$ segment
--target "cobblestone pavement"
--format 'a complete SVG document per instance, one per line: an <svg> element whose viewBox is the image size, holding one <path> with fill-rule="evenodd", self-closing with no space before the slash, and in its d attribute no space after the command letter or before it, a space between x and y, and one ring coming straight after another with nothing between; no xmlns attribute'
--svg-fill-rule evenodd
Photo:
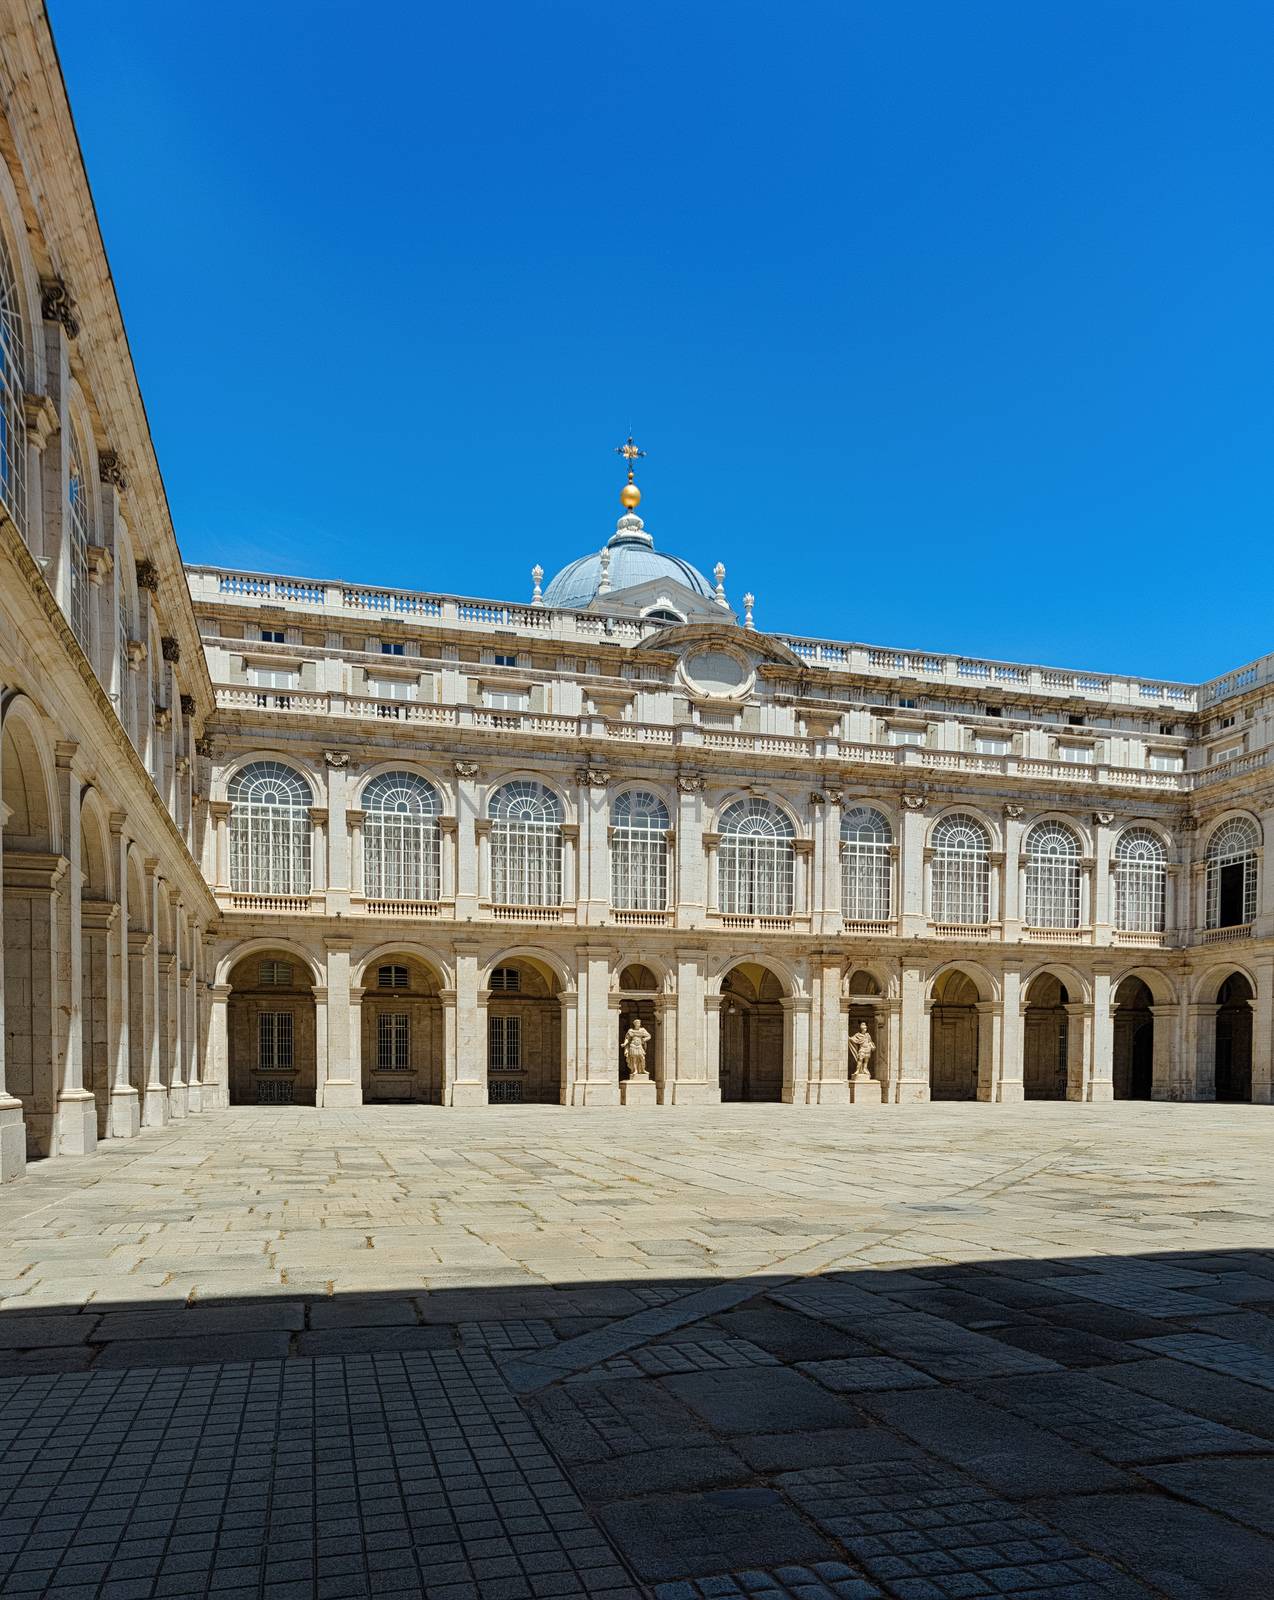
<svg viewBox="0 0 1274 1600"><path fill-rule="evenodd" d="M404 1595L434 1600L711 1600L960 1600L1009 1595L1021 1600L1270 1600L1274 1587L1274 1107L1126 1105L924 1106L869 1114L755 1106L669 1111L234 1110L148 1133L85 1160L43 1164L0 1192L0 1595L129 1600L184 1596L321 1600Z"/></svg>

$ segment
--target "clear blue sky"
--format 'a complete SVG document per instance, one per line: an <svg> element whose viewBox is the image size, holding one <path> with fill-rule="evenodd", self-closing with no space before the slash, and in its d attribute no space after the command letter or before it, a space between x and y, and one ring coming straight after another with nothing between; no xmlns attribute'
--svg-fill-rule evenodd
<svg viewBox="0 0 1274 1600"><path fill-rule="evenodd" d="M723 558L731 597L755 589L761 627L1193 679L1274 648L1271 458L1274 357L1274 8L1265 0L874 1L417 4L51 0L51 15L181 542L188 559L521 599L536 559L550 572L611 534L622 475L611 448L632 428L645 448L643 514L658 543L708 568Z"/></svg>

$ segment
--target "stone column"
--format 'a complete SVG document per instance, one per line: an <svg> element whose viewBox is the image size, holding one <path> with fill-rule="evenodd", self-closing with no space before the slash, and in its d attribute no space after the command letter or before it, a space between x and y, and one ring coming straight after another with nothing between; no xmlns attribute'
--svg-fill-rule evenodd
<svg viewBox="0 0 1274 1600"><path fill-rule="evenodd" d="M812 868L815 840L807 838L798 838L793 841L794 857L794 892L793 913L798 917L809 915L811 911L810 890L814 874Z"/></svg>
<svg viewBox="0 0 1274 1600"><path fill-rule="evenodd" d="M1251 1002L1253 1013L1252 1040L1252 1079L1251 1098L1253 1103L1268 1104L1274 1101L1274 1000L1274 959L1264 955L1252 963L1256 994Z"/></svg>
<svg viewBox="0 0 1274 1600"><path fill-rule="evenodd" d="M159 947L159 905L162 892L157 874L158 858L148 858L144 864L145 883L149 906L148 921L152 931L145 978L147 990L147 1008L150 1021L148 1039L147 1077L142 1110L144 1126L165 1126L169 1119L167 1087L163 1081L163 1061L166 1042L160 1037L163 1014L161 1004L161 963L164 958Z"/></svg>
<svg viewBox="0 0 1274 1600"><path fill-rule="evenodd" d="M201 1008L203 940L202 930L196 924L189 924L189 942L190 962L186 1001L186 1075L188 1112L195 1115L204 1109L204 1099L200 1068L201 1044Z"/></svg>
<svg viewBox="0 0 1274 1600"><path fill-rule="evenodd" d="M95 1097L85 1088L83 1075L81 802L83 785L72 764L78 745L66 740L55 745L58 795L68 869L58 898L57 917L59 933L56 968L54 1060L60 1083L57 1104L55 1150L59 1155L89 1154L97 1147L97 1117Z"/></svg>
<svg viewBox="0 0 1274 1600"><path fill-rule="evenodd" d="M610 1004L610 970L614 952L607 947L580 945L577 949L577 979L580 1011L576 1033L578 1042L574 1082L569 1103L589 1105L619 1105L618 1056L619 1051L618 1012Z"/></svg>
<svg viewBox="0 0 1274 1600"><path fill-rule="evenodd" d="M818 801L812 793L811 802L814 807L815 867L816 890L813 926L816 932L833 935L840 933L843 923L840 862L841 858L841 842L842 792L836 788L822 794Z"/></svg>
<svg viewBox="0 0 1274 1600"><path fill-rule="evenodd" d="M848 1076L848 1033L847 1008L841 996L842 976L840 955L834 951L824 951L813 958L812 965L815 975L817 1009L814 1015L814 1043L812 1047L808 1099L811 1104L847 1104L849 1099Z"/></svg>
<svg viewBox="0 0 1274 1600"><path fill-rule="evenodd" d="M1068 1002L1064 1007L1067 1017L1067 1061L1066 1100L1076 1102L1086 1100L1091 1079L1090 1067L1093 1060L1093 1008L1086 1003Z"/></svg>
<svg viewBox="0 0 1274 1600"><path fill-rule="evenodd" d="M475 761L455 761L454 809L457 825L456 919L461 922L473 919L478 913L478 903L480 898L477 823L480 818L479 767ZM485 1018L482 1081L482 1104L486 1099L485 1076ZM476 995L476 977L471 991ZM462 1036L461 1049L466 1048Z"/></svg>
<svg viewBox="0 0 1274 1600"><path fill-rule="evenodd" d="M439 888L440 898L444 901L454 901L457 892L458 870L457 853L458 831L456 817L447 815L437 818L440 837L440 859ZM358 892L363 893L361 849L356 854L356 872L358 876ZM362 817L364 813L354 813L358 817Z"/></svg>
<svg viewBox="0 0 1274 1600"><path fill-rule="evenodd" d="M924 966L903 961L900 979L897 1099L904 1103L930 1100L930 1049L931 1035Z"/></svg>
<svg viewBox="0 0 1274 1600"><path fill-rule="evenodd" d="M976 1002L978 1018L978 1061L977 1100L986 1102L1015 1097L1003 1093L1005 1086L1000 1075L1002 1067L1003 1010L1000 1001Z"/></svg>
<svg viewBox="0 0 1274 1600"><path fill-rule="evenodd" d="M925 936L928 932L928 908L925 887L927 872L925 841L927 820L923 813L922 797L904 795L901 819L900 857L898 867L902 936ZM925 1081L927 1089L927 1048Z"/></svg>
<svg viewBox="0 0 1274 1600"><path fill-rule="evenodd" d="M608 824L609 820L608 793L610 774L606 769L588 767L576 772L577 813L579 820L579 853L580 857L578 918L581 923L598 926L607 920L610 901Z"/></svg>
<svg viewBox="0 0 1274 1600"><path fill-rule="evenodd" d="M229 1105L229 1065L227 1004L232 991L229 983L208 986L209 1007L208 1042L204 1076L205 1094L215 1085L217 1105L224 1106Z"/></svg>
<svg viewBox="0 0 1274 1600"><path fill-rule="evenodd" d="M341 915L348 912L353 879L352 842L349 813L353 787L345 758L331 751L326 763L328 864L326 906L329 915ZM330 756L337 756L337 764L333 765Z"/></svg>
<svg viewBox="0 0 1274 1600"><path fill-rule="evenodd" d="M679 774L678 779L676 841L677 925L684 928L702 928L706 921L707 892L705 855L703 845L703 802L704 780L696 774ZM702 1011L699 1007L695 1037L701 1033ZM679 1036L684 1049L685 1036L682 1032Z"/></svg>
<svg viewBox="0 0 1274 1600"><path fill-rule="evenodd" d="M716 1103L720 1103L720 1014L723 996L719 993L703 995L703 1017L701 1027L704 1038L704 1052L707 1061L713 1064L711 1069L715 1084L715 1096L704 1096ZM679 1096L677 1092L683 1087L678 1083L671 1103L677 1103L677 1098L690 1098L683 1093Z"/></svg>
<svg viewBox="0 0 1274 1600"><path fill-rule="evenodd" d="M227 890L230 886L229 839L229 819L231 808L229 801L214 801L209 803L208 810L214 838L213 859L213 887Z"/></svg>
<svg viewBox="0 0 1274 1600"><path fill-rule="evenodd" d="M324 1107L346 1107L362 1105L361 1036L361 988L357 1005L351 1004L350 940L329 938L325 941L326 953L328 1044L326 1056L320 1059L316 1076L317 1104ZM356 1021L360 1030L358 1036L353 1032Z"/></svg>
<svg viewBox="0 0 1274 1600"><path fill-rule="evenodd" d="M810 997L797 995L782 997L784 1049L782 1099L785 1104L811 1104L810 1061L810 1026L813 1003Z"/></svg>
<svg viewBox="0 0 1274 1600"><path fill-rule="evenodd" d="M574 990L562 990L558 996L561 1029L560 1088L560 1103L567 1105L582 1103L577 1094L582 1094L581 1086L577 1082L580 1072L578 1041L579 1025L579 992Z"/></svg>
<svg viewBox="0 0 1274 1600"><path fill-rule="evenodd" d="M115 967L114 991L118 1010L118 1020L113 1035L112 1079L109 1126L112 1137L131 1137L141 1130L141 1096L130 1079L132 1007L131 988L132 964L131 946L133 936L129 928L128 881L128 839L124 836L125 814L112 812L109 821L118 888L119 914L113 941L112 957Z"/></svg>
<svg viewBox="0 0 1274 1600"><path fill-rule="evenodd" d="M1218 1003L1190 1003L1186 1010L1186 1056L1183 1066L1180 1098L1184 1100L1205 1101L1215 1100L1215 1063L1216 1019L1219 1008Z"/></svg>
<svg viewBox="0 0 1274 1600"><path fill-rule="evenodd" d="M328 881L328 825L329 813L327 808L310 806L309 815L312 829L311 848L311 895L322 895L326 904Z"/></svg>
<svg viewBox="0 0 1274 1600"><path fill-rule="evenodd" d="M487 991L479 988L478 946L476 942L459 941L454 945L456 982L449 1008L451 1016L447 1019L449 1050L444 1066L447 1104L459 1107L487 1105Z"/></svg>
<svg viewBox="0 0 1274 1600"><path fill-rule="evenodd" d="M1004 810L1004 891L1002 899L1003 938L1007 941L1019 940L1025 917L1025 872L1026 858L1022 850L1024 830L1022 816L1024 808L1019 805L1005 805Z"/></svg>
<svg viewBox="0 0 1274 1600"><path fill-rule="evenodd" d="M1086 1098L1094 1102L1107 1102L1113 1100L1113 1049L1112 984L1110 971L1098 969L1093 976L1093 1000L1090 1023L1091 1031L1091 1072L1088 1079Z"/></svg>
<svg viewBox="0 0 1274 1600"><path fill-rule="evenodd" d="M183 1001L186 965L182 958L189 944L183 907L179 896L175 891L169 891L175 949L171 973L169 997L170 1040L169 1105L170 1116L175 1119L184 1118L188 1112L187 1089L184 1073L184 1057L186 1024Z"/></svg>
<svg viewBox="0 0 1274 1600"><path fill-rule="evenodd" d="M995 1091L992 1098L1002 1103L1016 1103L1024 1100L1024 1041L1023 994L1020 969L1014 964L1006 964L1001 974L1002 994L1001 1035L999 1052L991 1057L999 1063L995 1071ZM984 1028L980 1020L979 1031L980 1062L979 1073L981 1078L981 1050Z"/></svg>
<svg viewBox="0 0 1274 1600"><path fill-rule="evenodd" d="M26 1133L22 1102L7 1091L5 1069L5 1013L4 956L4 885L0 881L0 1184L23 1175L26 1168ZM8 806L0 798L0 853L3 849L3 831L10 814Z"/></svg>
<svg viewBox="0 0 1274 1600"><path fill-rule="evenodd" d="M1112 866L1113 843L1116 833L1114 812L1098 811L1093 816L1094 851L1092 877L1092 923L1094 931L1094 942L1099 946L1111 945L1114 920L1114 890Z"/></svg>
<svg viewBox="0 0 1274 1600"><path fill-rule="evenodd" d="M676 991L669 1004L675 1012L676 1053L665 1052L662 1104L703 1104L720 1102L719 1065L715 1013L705 1018L705 982L706 954L700 950L680 948L675 951L676 973Z"/></svg>

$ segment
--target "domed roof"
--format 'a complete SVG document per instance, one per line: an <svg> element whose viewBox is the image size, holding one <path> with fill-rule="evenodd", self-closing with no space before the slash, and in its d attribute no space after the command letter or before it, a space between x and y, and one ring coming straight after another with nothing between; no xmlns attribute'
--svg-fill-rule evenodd
<svg viewBox="0 0 1274 1600"><path fill-rule="evenodd" d="M554 576L544 591L544 603L549 606L580 609L587 607L599 592L603 573L603 555L609 556L608 587L610 591L624 590L649 581L665 578L676 582L711 600L716 592L708 579L687 561L655 550L652 536L646 532L641 518L631 512L619 518L616 532L602 552L595 552L572 561Z"/></svg>

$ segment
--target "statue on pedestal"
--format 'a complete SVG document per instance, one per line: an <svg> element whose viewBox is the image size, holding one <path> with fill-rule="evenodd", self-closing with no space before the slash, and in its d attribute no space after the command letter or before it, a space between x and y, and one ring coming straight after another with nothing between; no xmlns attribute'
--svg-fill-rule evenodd
<svg viewBox="0 0 1274 1600"><path fill-rule="evenodd" d="M639 1019L635 1019L625 1034L622 1046L631 1078L643 1078L647 1076L645 1047L652 1035L644 1027Z"/></svg>
<svg viewBox="0 0 1274 1600"><path fill-rule="evenodd" d="M876 1048L864 1021L860 1022L859 1029L848 1041L855 1068L854 1077L859 1080L870 1078L870 1062Z"/></svg>

